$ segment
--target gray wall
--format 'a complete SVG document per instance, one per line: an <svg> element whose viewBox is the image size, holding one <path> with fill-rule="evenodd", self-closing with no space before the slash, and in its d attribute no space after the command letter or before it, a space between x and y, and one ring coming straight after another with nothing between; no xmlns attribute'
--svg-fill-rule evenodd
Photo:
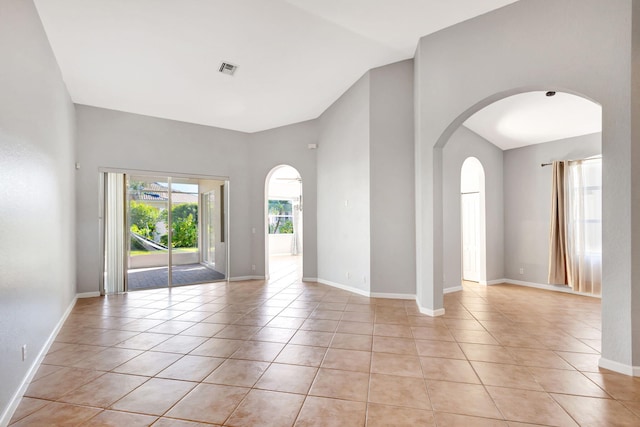
<svg viewBox="0 0 640 427"><path fill-rule="evenodd" d="M640 154L632 148L631 127L631 88L637 86L640 75L637 62L632 65L632 15L634 25L640 25L640 6L630 0L568 0L546 1L523 0L498 10L464 22L420 39L416 61L416 114L417 190L417 266L420 303L433 311L442 308L442 213L441 209L442 161L441 149L461 123L481 108L503 97L529 90L561 90L580 94L601 104L603 108L603 310L603 359L625 366L640 365L640 298L632 298L632 283L640 281L640 269L634 270L634 265L640 265L640 215L632 209L639 209L640 188L632 183L640 168Z"/></svg>
<svg viewBox="0 0 640 427"><path fill-rule="evenodd" d="M370 204L369 127L370 77L368 72L320 116L320 134L318 142L317 169L318 279L353 287L368 292L370 288Z"/></svg>
<svg viewBox="0 0 640 427"><path fill-rule="evenodd" d="M371 266L371 293L390 293L415 295L415 229L413 101L413 59L370 70L370 212Z"/></svg>
<svg viewBox="0 0 640 427"><path fill-rule="evenodd" d="M460 195L462 166L467 157L476 157L483 166L485 178L486 257L486 280L490 282L504 278L504 217L505 203L503 199L503 151L462 125L453 135L443 150L443 251L445 255L443 259L443 289L449 289L461 286L461 252L461 199Z"/></svg>
<svg viewBox="0 0 640 427"><path fill-rule="evenodd" d="M259 232L254 237L255 241L253 245L253 262L257 267L257 271L263 272L265 260L264 251L265 243L264 239L267 228L266 219L264 214L265 204L264 192L268 173L276 166L285 164L295 167L302 177L303 205L303 277L317 278L317 224L316 213L317 183L316 158L317 150L308 149L308 144L318 143L318 122L314 120L252 134L250 136L250 158L249 169L253 176L250 192L250 199L253 205L252 209L251 221Z"/></svg>
<svg viewBox="0 0 640 427"><path fill-rule="evenodd" d="M92 107L77 105L78 139L78 159L82 165L77 175L78 273L78 292L97 292L100 271L99 222L99 168L108 168L229 177L230 277L264 276L264 188L266 175L273 166L286 163L296 167L309 185L308 201L313 208L314 200L315 152L307 150L307 142L315 139L315 127L308 123L251 135L238 132ZM314 244L315 217L305 218L306 246ZM313 272L316 268L312 248L309 259L305 259L305 268Z"/></svg>
<svg viewBox="0 0 640 427"><path fill-rule="evenodd" d="M74 110L34 5L31 0L3 0L0 4L0 113L0 195L0 228L2 232L0 253L0 425L11 401L46 341L75 297L74 178ZM21 361L21 347L27 344L27 360Z"/></svg>
<svg viewBox="0 0 640 427"><path fill-rule="evenodd" d="M541 163L546 163L556 160L579 159L601 154L602 135L598 133L504 151L505 247L505 278L541 284L547 284L549 253L549 235L551 204L552 167L540 167ZM519 273L520 268L524 268L524 274Z"/></svg>

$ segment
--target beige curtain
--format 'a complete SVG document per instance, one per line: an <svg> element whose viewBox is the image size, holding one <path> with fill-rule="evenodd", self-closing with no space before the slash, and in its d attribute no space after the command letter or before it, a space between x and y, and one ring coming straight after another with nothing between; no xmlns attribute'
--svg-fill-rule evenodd
<svg viewBox="0 0 640 427"><path fill-rule="evenodd" d="M554 161L552 165L553 170L551 211L549 249L549 266L548 283L553 284L569 284L569 275L567 269L567 232L566 209L566 202L565 189L567 162L559 161Z"/></svg>

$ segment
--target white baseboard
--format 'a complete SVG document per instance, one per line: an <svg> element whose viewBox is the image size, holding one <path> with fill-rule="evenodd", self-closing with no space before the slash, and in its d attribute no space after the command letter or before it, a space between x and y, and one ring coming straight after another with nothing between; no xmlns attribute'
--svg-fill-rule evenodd
<svg viewBox="0 0 640 427"><path fill-rule="evenodd" d="M318 278L304 277L302 279L303 282L318 282Z"/></svg>
<svg viewBox="0 0 640 427"><path fill-rule="evenodd" d="M452 287L443 289L443 293L446 294L447 294L464 290L462 286L455 286L457 287Z"/></svg>
<svg viewBox="0 0 640 427"><path fill-rule="evenodd" d="M601 357L598 362L598 366L605 369L620 373L626 375L636 377L640 377L640 366L635 366L623 364L618 362L607 359Z"/></svg>
<svg viewBox="0 0 640 427"><path fill-rule="evenodd" d="M350 286L318 278L316 282L351 292L364 296L369 297L370 293L367 291Z"/></svg>
<svg viewBox="0 0 640 427"><path fill-rule="evenodd" d="M416 299L416 303L419 309L420 313L433 317L441 316L445 314L445 310L444 308L433 310L424 307L420 305L420 304Z"/></svg>
<svg viewBox="0 0 640 427"><path fill-rule="evenodd" d="M101 295L100 292L83 292L85 293L80 293L76 294L76 298L79 299L87 298L98 297Z"/></svg>
<svg viewBox="0 0 640 427"><path fill-rule="evenodd" d="M531 282L528 282L510 279L504 279L499 283L504 283L528 287L565 293L596 298L601 298L601 295L593 295L591 294L573 291L570 287L563 285L557 285L543 284Z"/></svg>
<svg viewBox="0 0 640 427"><path fill-rule="evenodd" d="M375 298L394 299L409 300L413 300L417 299L415 294L411 294L389 293L379 293L375 292L377 293L370 293L370 297Z"/></svg>
<svg viewBox="0 0 640 427"><path fill-rule="evenodd" d="M229 282L245 281L252 280L265 280L265 276L256 275L254 276L240 276L232 277L228 278Z"/></svg>
<svg viewBox="0 0 640 427"><path fill-rule="evenodd" d="M58 333L64 324L76 303L78 296L76 295L47 339L37 356L32 363L19 387L12 397L4 412L0 416L0 426L7 426L19 404L23 396L49 350L55 339Z"/></svg>

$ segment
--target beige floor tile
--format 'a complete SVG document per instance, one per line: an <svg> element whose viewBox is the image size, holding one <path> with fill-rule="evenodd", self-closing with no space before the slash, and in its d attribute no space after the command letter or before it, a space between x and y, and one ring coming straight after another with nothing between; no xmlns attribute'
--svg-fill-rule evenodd
<svg viewBox="0 0 640 427"><path fill-rule="evenodd" d="M571 417L553 399L549 394L543 392L494 387L486 387L498 408L507 420L527 423L558 426L560 427L569 426L578 426Z"/></svg>
<svg viewBox="0 0 640 427"><path fill-rule="evenodd" d="M537 381L541 384L545 391L550 392L586 396L606 398L611 397L607 393L588 378L581 373L576 371L560 370L540 368L529 368L529 370Z"/></svg>
<svg viewBox="0 0 640 427"><path fill-rule="evenodd" d="M200 356L186 355L156 375L156 377L188 381L201 381L206 377L225 361L225 359L212 357Z"/></svg>
<svg viewBox="0 0 640 427"><path fill-rule="evenodd" d="M87 358L81 360L73 365L74 367L78 368L105 371L109 371L143 353L141 350L136 350L110 347L103 351Z"/></svg>
<svg viewBox="0 0 640 427"><path fill-rule="evenodd" d="M584 373L585 376L590 379L604 390L615 399L626 401L640 401L640 378L627 376L615 373L608 373L603 372L599 373Z"/></svg>
<svg viewBox="0 0 640 427"><path fill-rule="evenodd" d="M279 343L256 341L247 341L239 347L237 351L232 354L230 358L239 359L270 362L275 359L285 346L285 344Z"/></svg>
<svg viewBox="0 0 640 427"><path fill-rule="evenodd" d="M136 350L142 350L144 351L149 350L159 344L171 338L171 335L165 334L147 332L143 332L116 345L116 347L129 349Z"/></svg>
<svg viewBox="0 0 640 427"><path fill-rule="evenodd" d="M107 408L113 403L138 387L148 380L148 378L141 376L111 373L107 373L102 376L61 397L60 401L73 404L103 408Z"/></svg>
<svg viewBox="0 0 640 427"><path fill-rule="evenodd" d="M308 395L348 400L366 402L369 386L369 373L344 371L329 369L320 369Z"/></svg>
<svg viewBox="0 0 640 427"><path fill-rule="evenodd" d="M365 335L372 335L373 331L373 323L367 322L355 322L342 320L339 324L336 331L340 333L356 334Z"/></svg>
<svg viewBox="0 0 640 427"><path fill-rule="evenodd" d="M154 415L162 415L194 387L197 383L165 379L153 378L148 381L112 405L112 409Z"/></svg>
<svg viewBox="0 0 640 427"><path fill-rule="evenodd" d="M640 401L634 401L636 402L630 401L621 401L620 403L622 404L628 409L635 414L635 415L640 417Z"/></svg>
<svg viewBox="0 0 640 427"><path fill-rule="evenodd" d="M340 319L344 321L357 322L361 322L372 323L375 317L374 313L370 312L353 312L345 311Z"/></svg>
<svg viewBox="0 0 640 427"><path fill-rule="evenodd" d="M317 368L304 366L284 364L272 363L254 387L260 389L283 392L302 394L307 394L316 375Z"/></svg>
<svg viewBox="0 0 640 427"><path fill-rule="evenodd" d="M373 334L377 336L383 336L401 338L414 338L410 327L406 325L395 325L379 323L375 323Z"/></svg>
<svg viewBox="0 0 640 427"><path fill-rule="evenodd" d="M559 394L552 394L553 398L577 421L580 426L627 426L631 427L640 425L640 417L635 415L620 403L614 400L588 397Z"/></svg>
<svg viewBox="0 0 640 427"><path fill-rule="evenodd" d="M333 337L333 333L329 332L311 331L304 331L300 330L295 334L289 342L291 344L304 345L311 346L328 347Z"/></svg>
<svg viewBox="0 0 640 427"><path fill-rule="evenodd" d="M254 334L258 332L261 328L256 326L238 325L228 325L223 329L215 335L215 338L234 339L239 340L247 340L251 338Z"/></svg>
<svg viewBox="0 0 640 427"><path fill-rule="evenodd" d="M10 421L10 424L16 422L21 419L38 410L50 403L49 401L45 400L26 397L23 397L20 402Z"/></svg>
<svg viewBox="0 0 640 427"><path fill-rule="evenodd" d="M495 419L483 418L463 415L435 412L435 418L438 427L508 427L507 422Z"/></svg>
<svg viewBox="0 0 640 427"><path fill-rule="evenodd" d="M309 396L305 401L295 424L296 427L315 427L338 426L361 426L365 424L366 408L366 403Z"/></svg>
<svg viewBox="0 0 640 427"><path fill-rule="evenodd" d="M489 362L500 363L515 364L516 362L514 358L506 348L501 346L483 344L467 343L459 343L460 347L466 356L468 360Z"/></svg>
<svg viewBox="0 0 640 427"><path fill-rule="evenodd" d="M421 365L419 356L384 353L374 353L372 358L371 367L371 373L414 377L421 378L423 377L423 371Z"/></svg>
<svg viewBox="0 0 640 427"><path fill-rule="evenodd" d="M556 352L556 354L570 364L574 369L584 372L593 372L595 373L600 372L599 364L600 355L598 354L572 353L570 352Z"/></svg>
<svg viewBox="0 0 640 427"><path fill-rule="evenodd" d="M190 322L175 320L169 320L165 322L148 330L149 332L154 333L177 334L189 328L195 324L195 322Z"/></svg>
<svg viewBox="0 0 640 427"><path fill-rule="evenodd" d="M229 357L242 346L244 342L241 340L237 340L218 338L210 338L198 347L190 352L190 354L194 355L216 357Z"/></svg>
<svg viewBox="0 0 640 427"><path fill-rule="evenodd" d="M370 368L371 354L370 352L329 348L321 365L324 368L346 370L350 371L369 372Z"/></svg>
<svg viewBox="0 0 640 427"><path fill-rule="evenodd" d="M124 426L131 427L145 427L150 425L156 421L157 417L148 415L130 413L107 410L101 413L82 424L80 426L93 427L120 427Z"/></svg>
<svg viewBox="0 0 640 427"><path fill-rule="evenodd" d="M212 323L203 323L197 323L191 327L181 332L180 335L189 336L196 336L208 338L212 337L223 329L227 325Z"/></svg>
<svg viewBox="0 0 640 427"><path fill-rule="evenodd" d="M266 326L272 327L285 328L296 329L300 327L304 322L304 318L299 318L283 316L277 316L269 322Z"/></svg>
<svg viewBox="0 0 640 427"><path fill-rule="evenodd" d="M293 336L297 331L294 329L290 329L270 327L264 327L254 335L250 338L255 341L262 341L280 343L288 343Z"/></svg>
<svg viewBox="0 0 640 427"><path fill-rule="evenodd" d="M68 393L78 388L103 374L103 372L73 368L63 368L51 374L31 383L25 392L25 396L35 398L50 400L55 400Z"/></svg>
<svg viewBox="0 0 640 427"><path fill-rule="evenodd" d="M225 424L230 426L245 427L261 426L266 427L288 427L292 426L306 397L300 395L255 389L250 391L245 398L236 409Z"/></svg>
<svg viewBox="0 0 640 427"><path fill-rule="evenodd" d="M165 416L181 419L222 425L227 418L228 418L249 391L251 389L223 385L211 384L199 384L170 410Z"/></svg>
<svg viewBox="0 0 640 427"><path fill-rule="evenodd" d="M172 418L160 417L153 425L153 427L209 427L214 426L214 424L204 423L182 420Z"/></svg>
<svg viewBox="0 0 640 427"><path fill-rule="evenodd" d="M499 345L498 341L488 332L484 331L462 330L452 329L451 333L458 343L471 343L480 344Z"/></svg>
<svg viewBox="0 0 640 427"><path fill-rule="evenodd" d="M300 330L305 330L327 332L335 332L336 328L338 327L339 321L335 320L315 319L306 319L302 325L300 326Z"/></svg>
<svg viewBox="0 0 640 427"><path fill-rule="evenodd" d="M207 338L190 336L176 335L152 348L153 351L174 353L183 354L187 354L207 340Z"/></svg>
<svg viewBox="0 0 640 427"><path fill-rule="evenodd" d="M280 363L319 367L323 360L327 350L325 347L315 347L291 344L287 344L274 361Z"/></svg>
<svg viewBox="0 0 640 427"><path fill-rule="evenodd" d="M415 341L417 350L419 355L422 356L458 359L466 359L465 355L459 346L459 344L455 342L436 341L428 340L420 340L416 339Z"/></svg>
<svg viewBox="0 0 640 427"><path fill-rule="evenodd" d="M427 380L427 385L434 412L444 412L481 417L498 419L502 419L502 416L494 404L491 398L483 386L479 385L440 381L435 381Z"/></svg>
<svg viewBox="0 0 640 427"><path fill-rule="evenodd" d="M432 327L415 326L411 328L413 335L416 340L448 341L452 342L455 341L454 337L446 327L438 327L440 326Z"/></svg>
<svg viewBox="0 0 640 427"><path fill-rule="evenodd" d="M206 377L203 382L210 383L246 387L252 387L269 367L269 363L265 362L242 360L228 359L223 363L207 377Z"/></svg>
<svg viewBox="0 0 640 427"><path fill-rule="evenodd" d="M392 425L396 427L416 427L414 426L428 427L435 426L433 415L431 411L410 408L385 405L370 403L367 409L367 418L366 427L379 427Z"/></svg>
<svg viewBox="0 0 640 427"><path fill-rule="evenodd" d="M337 321L341 319L344 313L344 312L340 311L330 310L314 310L309 317L309 319L315 319L332 320Z"/></svg>
<svg viewBox="0 0 640 427"><path fill-rule="evenodd" d="M469 383L477 384L481 383L468 361L464 360L424 357L420 358L422 366L423 375L425 379L434 380L438 380Z"/></svg>
<svg viewBox="0 0 640 427"><path fill-rule="evenodd" d="M61 403L52 402L15 423L11 427L66 427L80 424L100 413L100 409Z"/></svg>
<svg viewBox="0 0 640 427"><path fill-rule="evenodd" d="M548 368L557 369L574 370L574 368L561 357L551 350L531 349L511 348L507 348L508 352L512 355L516 363L521 364L526 366Z"/></svg>
<svg viewBox="0 0 640 427"><path fill-rule="evenodd" d="M105 349L105 347L92 345L75 344L67 346L63 349L46 355L43 361L43 363L51 365L65 366L69 367L82 360L99 353Z"/></svg>
<svg viewBox="0 0 640 427"><path fill-rule="evenodd" d="M331 348L336 348L352 350L371 351L372 347L372 343L373 339L371 335L358 335L352 334L336 333L333 338L330 345Z"/></svg>
<svg viewBox="0 0 640 427"><path fill-rule="evenodd" d="M182 357L178 354L157 352L151 351L147 351L114 369L114 372L131 374L149 376L154 376Z"/></svg>
<svg viewBox="0 0 640 427"><path fill-rule="evenodd" d="M414 339L392 337L374 336L373 341L373 352L379 352L410 355L418 355Z"/></svg>
<svg viewBox="0 0 640 427"><path fill-rule="evenodd" d="M372 403L386 404L395 406L410 407L418 409L431 410L431 406L425 383L423 379L407 377L373 374L370 376L370 387L368 400Z"/></svg>
<svg viewBox="0 0 640 427"><path fill-rule="evenodd" d="M483 384L487 385L531 390L544 391L543 387L538 383L527 367L523 366L473 361L471 364L480 378Z"/></svg>

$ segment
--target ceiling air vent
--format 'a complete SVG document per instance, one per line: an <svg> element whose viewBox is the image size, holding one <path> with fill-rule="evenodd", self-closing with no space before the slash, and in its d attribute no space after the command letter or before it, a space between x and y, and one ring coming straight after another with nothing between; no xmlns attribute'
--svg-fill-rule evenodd
<svg viewBox="0 0 640 427"><path fill-rule="evenodd" d="M232 76L235 72L237 70L238 66L227 62L222 62L219 68L219 72L225 74L230 75Z"/></svg>

